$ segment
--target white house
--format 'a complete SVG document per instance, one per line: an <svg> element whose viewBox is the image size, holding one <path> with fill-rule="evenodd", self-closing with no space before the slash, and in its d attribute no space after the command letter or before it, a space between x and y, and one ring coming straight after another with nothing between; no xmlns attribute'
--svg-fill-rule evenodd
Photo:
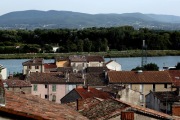
<svg viewBox="0 0 180 120"><path fill-rule="evenodd" d="M3 67L4 66L0 64L0 68L1 70L0 75L1 73L1 79L3 80L7 79L7 68Z"/></svg>
<svg viewBox="0 0 180 120"><path fill-rule="evenodd" d="M121 65L115 61L114 60L110 60L110 61L106 63L106 67L110 70L118 71L122 71Z"/></svg>

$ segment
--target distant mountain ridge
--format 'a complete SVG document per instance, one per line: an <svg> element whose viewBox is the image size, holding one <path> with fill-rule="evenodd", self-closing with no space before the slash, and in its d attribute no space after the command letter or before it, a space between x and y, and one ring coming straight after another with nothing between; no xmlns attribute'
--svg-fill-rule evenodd
<svg viewBox="0 0 180 120"><path fill-rule="evenodd" d="M180 18L179 16L167 15L145 14L139 13L134 13L112 14L90 14L82 13L67 11L58 11L52 10L48 11L28 10L27 11L23 11L11 12L0 16L0 29L24 29L49 28L76 28L97 27L112 27L128 25L132 26L136 28L145 28L143 27L154 29L161 29L176 30L180 30Z"/></svg>

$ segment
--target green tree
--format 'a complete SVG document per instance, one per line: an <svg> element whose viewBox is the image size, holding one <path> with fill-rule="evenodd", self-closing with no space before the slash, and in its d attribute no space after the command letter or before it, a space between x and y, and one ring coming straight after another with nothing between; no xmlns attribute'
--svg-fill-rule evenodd
<svg viewBox="0 0 180 120"><path fill-rule="evenodd" d="M87 52L91 52L92 46L92 41L90 41L87 37L84 41L84 50Z"/></svg>
<svg viewBox="0 0 180 120"><path fill-rule="evenodd" d="M144 71L158 71L159 70L159 66L158 68L157 64L153 63L148 63L150 64L147 64L141 67L137 66L137 67L132 69L131 71L143 70Z"/></svg>
<svg viewBox="0 0 180 120"><path fill-rule="evenodd" d="M83 39L82 41L81 39L77 41L77 48L78 52L83 52L84 51L83 47L84 45Z"/></svg>

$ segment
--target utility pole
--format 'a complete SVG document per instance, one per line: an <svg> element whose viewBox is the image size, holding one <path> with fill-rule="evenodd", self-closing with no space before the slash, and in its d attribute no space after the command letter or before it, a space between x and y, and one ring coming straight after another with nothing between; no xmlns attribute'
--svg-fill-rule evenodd
<svg viewBox="0 0 180 120"><path fill-rule="evenodd" d="M142 56L141 67L142 67L147 64L147 45L145 44L145 40L143 40L142 49Z"/></svg>

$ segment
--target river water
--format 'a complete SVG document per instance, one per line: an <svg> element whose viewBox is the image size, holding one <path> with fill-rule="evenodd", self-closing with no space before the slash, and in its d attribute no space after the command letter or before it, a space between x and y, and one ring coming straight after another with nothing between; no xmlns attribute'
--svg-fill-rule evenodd
<svg viewBox="0 0 180 120"><path fill-rule="evenodd" d="M160 70L165 66L169 66L173 67L176 66L179 61L180 63L180 56L162 56L158 57L147 57L147 63L154 63L158 65L160 69ZM110 60L115 60L117 62L122 65L122 70L123 70L127 71L132 69L138 66L141 66L141 57L126 57L124 58L105 58L105 61L108 62ZM0 64L7 68L8 74L11 73L15 73L13 72L18 73L16 72L21 73L22 73L22 69L23 69L22 63L30 59L0 59ZM48 59L44 61L46 62L44 63L51 63L55 61L52 59Z"/></svg>

